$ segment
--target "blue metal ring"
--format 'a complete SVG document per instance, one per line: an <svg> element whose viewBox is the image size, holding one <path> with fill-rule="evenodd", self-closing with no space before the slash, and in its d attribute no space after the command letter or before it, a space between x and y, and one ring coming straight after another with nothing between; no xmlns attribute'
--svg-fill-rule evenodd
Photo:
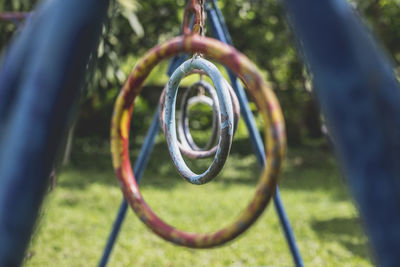
<svg viewBox="0 0 400 267"><path fill-rule="evenodd" d="M180 67L175 70L167 84L166 91L164 121L164 126L166 138L170 154L176 168L180 175L192 184L203 184L213 179L221 170L227 158L230 151L233 135L234 118L231 98L224 78L215 65L204 59L198 58L194 58L184 62ZM178 87L181 80L185 75L195 69L204 70L211 79L217 92L219 102L221 119L220 134L218 144L218 148L213 161L207 170L201 174L197 174L191 171L183 160L178 144L176 133L175 114L176 99Z"/></svg>

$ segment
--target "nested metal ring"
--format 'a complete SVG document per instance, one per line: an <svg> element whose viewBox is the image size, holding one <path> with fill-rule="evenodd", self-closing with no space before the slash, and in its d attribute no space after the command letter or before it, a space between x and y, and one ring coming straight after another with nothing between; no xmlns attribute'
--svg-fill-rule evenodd
<svg viewBox="0 0 400 267"><path fill-rule="evenodd" d="M213 114L212 135L208 142L204 148L199 148L192 138L189 128L189 125L187 116L189 107L193 101L199 99L194 97L188 98L188 97L193 89L197 89L198 86L202 86L208 92L215 90L211 85L203 80L201 80L190 87L185 93L182 98L181 103L180 114L178 122L178 128L179 138L181 142L184 147L184 150L181 149L182 153L187 156L193 158L203 158L212 156L216 152L217 148L217 144L219 133L219 121L215 118L217 114L216 111L216 107L213 106ZM234 121L234 125L233 134L235 134L240 116L240 106L236 94L233 90L229 83L224 79L230 95L231 101L233 107ZM216 106L217 104L215 98L217 98L210 94L213 101ZM198 157L191 157L192 154ZM191 153L189 155L187 151ZM200 153L195 151L201 151Z"/></svg>
<svg viewBox="0 0 400 267"><path fill-rule="evenodd" d="M182 96L179 115L178 120L178 133L179 139L182 145L187 150L194 151L196 154L196 151L208 151L208 155L202 157L208 157L212 155L216 152L219 133L220 121L220 112L218 100L216 92L213 86L204 80L200 80L189 87ZM213 113L212 120L212 127L211 136L207 143L204 147L199 147L194 141L192 136L190 132L189 125L188 112L190 107L199 103L204 104L212 108ZM203 95L190 96L193 91L198 91L202 89L210 95L210 97ZM183 154L187 155L186 154L181 150Z"/></svg>
<svg viewBox="0 0 400 267"><path fill-rule="evenodd" d="M220 123L220 112L217 93L213 87L207 83L203 81L199 81L190 87L185 93L182 98L182 106L185 101L186 103L185 108L188 100L186 96L188 92L198 85L203 87L207 91L211 98L202 98L202 100L207 101L213 110L213 125L212 136L208 143L214 142L218 141L219 132L218 130ZM182 154L192 159L196 159L207 158L215 154L217 148L216 144L215 146L207 150L206 149L200 150L195 150L185 141L188 139L183 139L185 134L187 134L188 128L182 130L182 112L184 112L181 105L180 115L178 122L178 135L179 137L178 146ZM164 118L165 108L165 104L166 86L161 94L159 102L159 117L160 123L162 130L165 134L165 127ZM203 71L200 73L205 74ZM188 75L193 73L192 71ZM234 118L236 117L234 113ZM232 110L236 110L235 108ZM212 140L216 139L215 141Z"/></svg>
<svg viewBox="0 0 400 267"><path fill-rule="evenodd" d="M171 76L167 84L166 89L164 120L164 126L165 134L170 154L176 168L181 176L191 183L196 184L204 184L215 178L222 169L228 157L232 143L234 118L233 115L233 109L227 85L222 75L216 66L209 61L201 58L193 58L184 62L181 66L177 68ZM217 93L220 112L220 121L218 147L212 162L207 170L200 174L194 173L186 164L181 154L178 144L175 121L175 109L177 92L181 79L188 73L195 69L204 70L213 82Z"/></svg>
<svg viewBox="0 0 400 267"><path fill-rule="evenodd" d="M262 79L254 64L245 56L231 46L223 44L215 39L195 35L191 36L179 36L151 49L137 64L124 85L115 103L111 126L111 147L113 163L116 175L120 182L122 190L127 201L140 219L155 233L164 239L179 245L195 248L208 248L223 244L233 239L242 233L252 225L260 215L270 201L275 191L279 176L286 146L286 140L282 113L278 102L273 92ZM257 106L264 123L266 165L262 172L254 195L249 204L234 222L217 231L209 233L190 233L179 230L166 223L156 216L144 200L135 179L130 161L129 142L129 132L132 112L136 96L140 93L143 83L150 72L160 61L180 53L200 53L215 60L231 69L242 81L248 90Z"/></svg>
<svg viewBox="0 0 400 267"><path fill-rule="evenodd" d="M178 138L179 136L178 146L182 154L191 159L199 159L211 157L215 154L218 148L217 143L219 135L219 125L220 121L219 116L219 111L218 98L215 89L208 83L203 80L200 80L188 88L182 97L181 102L180 113L178 121ZM190 133L187 115L189 106L195 101L199 101L213 108L212 136L204 148L199 148L195 143ZM240 116L240 106L236 94L228 82L224 79L229 92L233 108L234 122L234 129L233 134L235 134ZM159 116L160 124L164 133L165 133L163 116L164 114L166 88L165 86L161 94L159 102ZM201 98L197 97L189 97L190 93L199 87L203 87L210 97L202 96ZM207 75L203 70L193 70L186 75L197 73L204 75Z"/></svg>

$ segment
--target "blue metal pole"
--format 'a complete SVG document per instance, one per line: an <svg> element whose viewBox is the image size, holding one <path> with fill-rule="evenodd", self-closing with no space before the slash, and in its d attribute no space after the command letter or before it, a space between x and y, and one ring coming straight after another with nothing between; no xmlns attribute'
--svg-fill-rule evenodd
<svg viewBox="0 0 400 267"><path fill-rule="evenodd" d="M400 116L400 87L394 73L392 65L354 11L345 0L327 0L323 1L301 0L285 0L284 4L288 13L288 18L299 40L299 46L312 72L315 92L332 138L338 158L356 202L379 266L398 266L400 262Z"/></svg>
<svg viewBox="0 0 400 267"><path fill-rule="evenodd" d="M134 167L134 174L137 182L139 183L141 179L146 166L147 166L151 153L153 149L156 138L159 132L159 113L158 108L153 117L152 123L149 129L143 144L141 148L140 153ZM113 247L121 227L127 211L128 205L125 199L123 198L116 218L114 223L101 259L98 266L103 267L107 265Z"/></svg>
<svg viewBox="0 0 400 267"><path fill-rule="evenodd" d="M52 0L43 2L28 25L22 29L18 36L11 44L3 58L0 68L0 206L0 266L20 266L27 248L44 195L55 156L67 124L74 101L79 95L79 90L82 84L90 54L95 50L101 31L102 24L108 8L108 0L68 0Z"/></svg>
<svg viewBox="0 0 400 267"><path fill-rule="evenodd" d="M104 267L106 266L108 262L113 248L125 218L128 207L128 205L125 199L123 198L120 205L117 215L113 224L113 226L108 238L105 248L104 248L102 256L98 265L100 267Z"/></svg>
<svg viewBox="0 0 400 267"><path fill-rule="evenodd" d="M266 161L265 156L263 143L260 135L258 131L243 88L236 77L228 68L227 71L233 88L237 94L240 105L243 118L247 127L252 145L261 168L264 166ZM285 211L284 206L281 200L279 188L277 186L274 198L274 205L281 223L289 248L296 266L304 266L301 256L296 243L294 234L291 228L290 223ZM232 45L231 37L228 31L222 15L217 5L216 0L212 0L213 8L208 7L207 10L211 28L214 37L225 43Z"/></svg>

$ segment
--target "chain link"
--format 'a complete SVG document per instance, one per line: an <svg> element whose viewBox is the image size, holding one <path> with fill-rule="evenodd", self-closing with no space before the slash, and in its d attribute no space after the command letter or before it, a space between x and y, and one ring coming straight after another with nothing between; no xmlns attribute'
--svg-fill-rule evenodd
<svg viewBox="0 0 400 267"><path fill-rule="evenodd" d="M189 0L186 6L184 14L183 29L183 35L198 34L204 37L205 31L205 21L206 17L205 8L205 1L207 0ZM189 26L189 25L191 14L194 14L194 24L191 30Z"/></svg>

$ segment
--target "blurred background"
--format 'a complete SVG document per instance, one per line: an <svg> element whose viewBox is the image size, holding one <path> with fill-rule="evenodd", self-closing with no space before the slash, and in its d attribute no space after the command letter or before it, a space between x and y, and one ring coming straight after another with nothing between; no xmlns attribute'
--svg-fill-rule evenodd
<svg viewBox="0 0 400 267"><path fill-rule="evenodd" d="M153 0L149 1L117 0L112 2L97 53L92 55L85 84L62 149L56 164L56 181L48 196L25 262L26 266L94 266L99 259L122 196L113 173L109 148L109 127L114 101L122 85L139 58L153 46L179 34L185 4L185 0ZM301 253L307 266L369 266L373 260L355 208L336 165L328 138L323 130L323 120L313 99L310 78L296 50L296 45L279 2L272 0L219 0L219 4L236 48L247 56L256 64L279 98L285 116L289 147L281 185L283 199L296 236ZM241 121L233 146L231 156L221 175L214 182L198 188L187 184L176 174L167 151L164 137L160 135L144 176L142 186L145 199L168 222L190 231L212 231L232 221L251 196L259 174L256 161L250 147L245 126ZM291 257L274 211L270 206L255 226L237 240L221 248L197 251L173 246L161 240L146 229L130 211L110 261L110 266L234 266L272 265L277 266L292 266ZM400 14L399 1L373 0L349 1L366 23L381 41L398 68L400 60ZM152 72L135 106L131 134L132 160L136 157L154 113L161 91L168 79L166 72L169 63L165 61ZM199 143L208 141L212 110L205 106L197 106L192 111L191 130ZM0 0L0 11L31 11L38 1L26 0ZM0 50L4 49L23 23L0 22ZM193 168L200 170L208 167L209 161L189 161ZM182 83L185 88L197 79L191 78ZM257 117L256 105L249 103Z"/></svg>

